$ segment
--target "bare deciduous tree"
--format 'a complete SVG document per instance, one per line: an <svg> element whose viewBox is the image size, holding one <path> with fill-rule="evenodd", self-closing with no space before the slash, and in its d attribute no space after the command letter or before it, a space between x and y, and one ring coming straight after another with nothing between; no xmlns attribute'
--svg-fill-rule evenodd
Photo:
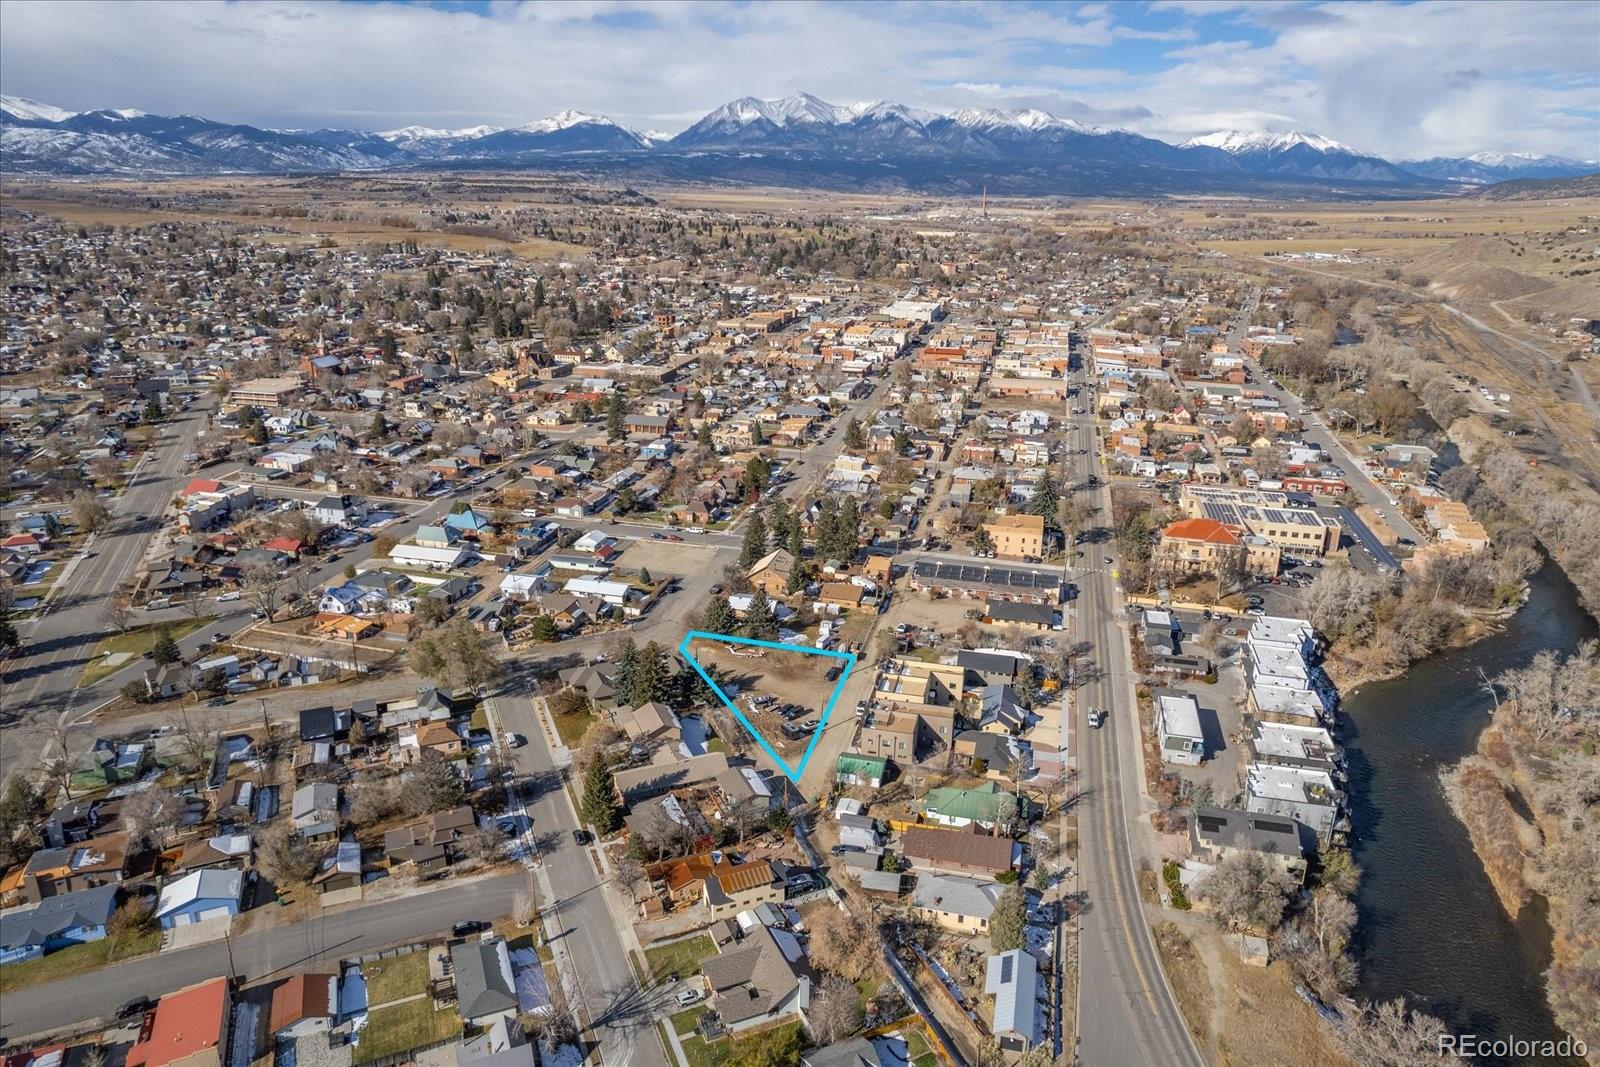
<svg viewBox="0 0 1600 1067"><path fill-rule="evenodd" d="M806 1014L806 1020L817 1045L830 1045L854 1032L861 1024L862 1015L859 1000L859 991L852 983L837 975L828 975L822 982Z"/></svg>

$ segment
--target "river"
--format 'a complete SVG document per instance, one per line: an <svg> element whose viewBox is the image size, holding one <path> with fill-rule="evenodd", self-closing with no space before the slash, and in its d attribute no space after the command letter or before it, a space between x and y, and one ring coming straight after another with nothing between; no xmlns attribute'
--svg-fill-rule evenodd
<svg viewBox="0 0 1600 1067"><path fill-rule="evenodd" d="M1441 1018L1453 1031L1487 1037L1552 1038L1561 1036L1544 998L1542 977L1551 953L1542 897L1512 921L1503 911L1463 826L1450 809L1439 781L1440 770L1472 752L1493 706L1481 678L1524 664L1544 648L1566 653L1600 633L1595 621L1579 605L1574 588L1555 564L1548 563L1531 579L1530 600L1502 631L1471 646L1418 663L1401 678L1361 687L1343 699L1357 861L1364 871L1357 899L1359 922L1354 948L1361 968L1361 995L1374 1001L1402 997Z"/></svg>

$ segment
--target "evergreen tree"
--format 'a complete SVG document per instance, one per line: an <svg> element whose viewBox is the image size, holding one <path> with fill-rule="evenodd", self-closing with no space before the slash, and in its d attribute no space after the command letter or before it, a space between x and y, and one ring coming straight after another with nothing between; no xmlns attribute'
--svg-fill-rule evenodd
<svg viewBox="0 0 1600 1067"><path fill-rule="evenodd" d="M557 639L558 631L555 621L548 614L539 614L532 622L529 627L529 634L535 640L543 642L550 642Z"/></svg>
<svg viewBox="0 0 1600 1067"><path fill-rule="evenodd" d="M388 426L386 418L382 412L376 412L373 417L369 431L369 438L374 442L381 442L388 436Z"/></svg>
<svg viewBox="0 0 1600 1067"><path fill-rule="evenodd" d="M576 421L581 422L586 422L593 416L593 410L586 400L579 400L573 410L573 415Z"/></svg>
<svg viewBox="0 0 1600 1067"><path fill-rule="evenodd" d="M808 572L806 566L797 559L791 569L787 579L786 592L792 594L797 592L804 588L808 581Z"/></svg>
<svg viewBox="0 0 1600 1067"><path fill-rule="evenodd" d="M162 628L158 633L149 655L154 662L161 665L167 665L181 661L182 654L167 628Z"/></svg>
<svg viewBox="0 0 1600 1067"><path fill-rule="evenodd" d="M741 569L747 569L767 553L767 533L765 524L759 512L752 512L746 526L738 564Z"/></svg>
<svg viewBox="0 0 1600 1067"><path fill-rule="evenodd" d="M653 584L651 574L647 568L641 568L638 578L641 583L647 586Z"/></svg>
<svg viewBox="0 0 1600 1067"><path fill-rule="evenodd" d="M1044 517L1046 528L1057 528L1058 522L1057 515L1060 503L1059 491L1053 478L1046 476L1038 482L1025 508L1028 514Z"/></svg>
<svg viewBox="0 0 1600 1067"><path fill-rule="evenodd" d="M847 425L844 437L844 444L851 449L859 449L864 447L866 443L866 435L858 420L852 417Z"/></svg>
<svg viewBox="0 0 1600 1067"><path fill-rule="evenodd" d="M1000 953L1025 947L1025 891L1019 882L1006 887L996 904L990 921L989 934L993 952Z"/></svg>
<svg viewBox="0 0 1600 1067"><path fill-rule="evenodd" d="M620 828L622 822L613 774L605 757L601 756L593 761L585 775L580 807L584 821L593 826L599 835L604 836L613 833Z"/></svg>
<svg viewBox="0 0 1600 1067"><path fill-rule="evenodd" d="M652 641L639 653L638 663L630 681L629 698L632 705L636 707L647 702L661 700L666 694L669 682L664 652L660 645Z"/></svg>
<svg viewBox="0 0 1600 1067"><path fill-rule="evenodd" d="M800 525L797 520L791 527L785 545L786 549L795 558L797 568L803 556L803 537Z"/></svg>
<svg viewBox="0 0 1600 1067"><path fill-rule="evenodd" d="M166 416L158 397L152 397L145 406L143 414L143 421L147 423L159 422Z"/></svg>
<svg viewBox="0 0 1600 1067"><path fill-rule="evenodd" d="M757 589L754 593L744 621L746 633L750 638L772 641L778 638L778 625L771 603L763 590Z"/></svg>
<svg viewBox="0 0 1600 1067"><path fill-rule="evenodd" d="M625 423L625 407L622 397L619 392L614 391L608 399L606 419L608 440L614 442L622 440L626 436Z"/></svg>
<svg viewBox="0 0 1600 1067"><path fill-rule="evenodd" d="M631 690L633 679L637 670L640 658L640 651L631 639L625 639L618 655L612 664L611 683L615 692L619 694L628 694Z"/></svg>
<svg viewBox="0 0 1600 1067"><path fill-rule="evenodd" d="M709 420L701 422L697 432L697 443L700 447L711 448L714 446L711 424Z"/></svg>
<svg viewBox="0 0 1600 1067"><path fill-rule="evenodd" d="M716 596L707 605L701 618L701 628L707 632L721 634L731 634L736 623L732 609L726 597Z"/></svg>
<svg viewBox="0 0 1600 1067"><path fill-rule="evenodd" d="M903 428L896 431L892 439L892 446L893 450L896 455L905 455L910 447L911 441L909 433Z"/></svg>

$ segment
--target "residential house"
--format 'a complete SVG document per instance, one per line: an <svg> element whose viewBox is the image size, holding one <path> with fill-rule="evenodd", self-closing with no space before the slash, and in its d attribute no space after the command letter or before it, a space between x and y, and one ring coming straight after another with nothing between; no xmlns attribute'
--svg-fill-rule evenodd
<svg viewBox="0 0 1600 1067"><path fill-rule="evenodd" d="M454 981L458 1011L463 1021L475 1026L485 1025L499 1018L514 1015L518 1009L515 980L506 939L499 937L456 943L450 947L450 960Z"/></svg>
<svg viewBox="0 0 1600 1067"><path fill-rule="evenodd" d="M30 856L22 871L22 890L24 899L31 903L83 889L120 883L124 880L128 858L129 836L125 831L104 834L60 848L41 849Z"/></svg>
<svg viewBox="0 0 1600 1067"><path fill-rule="evenodd" d="M267 1033L276 1040L292 1040L330 1029L338 1009L338 976L334 974L313 973L295 975L273 988Z"/></svg>
<svg viewBox="0 0 1600 1067"><path fill-rule="evenodd" d="M411 864L419 874L435 873L450 865L457 857L457 848L466 837L476 831L476 820L470 807L462 805L452 810L434 813L414 823L386 832L384 839L385 852L391 865Z"/></svg>
<svg viewBox="0 0 1600 1067"><path fill-rule="evenodd" d="M1260 814L1254 812L1210 807L1197 807L1190 817L1190 833L1194 859L1212 866L1237 853L1255 853L1291 877L1298 884L1303 883L1307 868L1305 856L1309 833L1292 818Z"/></svg>
<svg viewBox="0 0 1600 1067"><path fill-rule="evenodd" d="M982 526L993 544L996 557L1004 559L1041 559L1044 554L1044 517L1036 515L1018 514L998 517Z"/></svg>
<svg viewBox="0 0 1600 1067"><path fill-rule="evenodd" d="M957 874L993 878L1004 871L1014 869L1021 859L1021 844L1009 838L978 833L975 828L966 831L941 829L927 826L914 826L905 830L900 839L899 851L915 867Z"/></svg>
<svg viewBox="0 0 1600 1067"><path fill-rule="evenodd" d="M703 899L707 910L713 919L727 918L763 903L780 903L784 898L784 884L768 860L759 860L737 865L715 861L703 882Z"/></svg>
<svg viewBox="0 0 1600 1067"><path fill-rule="evenodd" d="M336 784L325 782L313 782L299 787L292 796L291 820L294 826L302 836L311 839L333 836L337 831L339 819L339 789Z"/></svg>
<svg viewBox="0 0 1600 1067"><path fill-rule="evenodd" d="M865 786L876 789L881 787L887 775L888 759L880 756L871 756L857 752L843 752L838 758L836 769L836 780L839 784Z"/></svg>
<svg viewBox="0 0 1600 1067"><path fill-rule="evenodd" d="M945 787L929 790L920 802L920 807L929 822L942 826L960 828L975 824L989 830L999 827L1009 827L1020 816L1020 805L1017 797L992 781L972 788Z"/></svg>
<svg viewBox="0 0 1600 1067"><path fill-rule="evenodd" d="M1033 956L1022 949L1014 949L988 957L984 993L994 998L990 1031L1003 1050L1014 1052L1026 1051L1045 1039L1044 1006L1040 1003L1037 962Z"/></svg>
<svg viewBox="0 0 1600 1067"><path fill-rule="evenodd" d="M721 954L701 961L701 971L711 991L711 1005L727 1029L739 1031L792 1014L803 1016L810 1004L811 974L798 941L792 933L757 925L743 940Z"/></svg>
<svg viewBox="0 0 1600 1067"><path fill-rule="evenodd" d="M152 1013L144 1019L138 1039L127 1053L125 1067L220 1067L227 1048L232 1003L230 979L217 977L163 996Z"/></svg>
<svg viewBox="0 0 1600 1067"><path fill-rule="evenodd" d="M106 936L106 927L117 906L119 885L113 883L52 896L30 906L11 908L0 912L0 965L36 958L63 947L99 940Z"/></svg>
<svg viewBox="0 0 1600 1067"><path fill-rule="evenodd" d="M747 570L746 574L752 588L763 590L770 599L780 599L788 595L790 578L796 565L794 557L786 550L779 547L759 559Z"/></svg>
<svg viewBox="0 0 1600 1067"><path fill-rule="evenodd" d="M154 914L164 930L218 919L230 919L239 912L244 873L239 869L206 868L192 871L163 887Z"/></svg>
<svg viewBox="0 0 1600 1067"><path fill-rule="evenodd" d="M1163 761L1169 763L1197 766L1203 761L1205 754L1205 741L1200 719L1198 702L1192 695L1174 690L1157 690L1154 694L1159 745Z"/></svg>
<svg viewBox="0 0 1600 1067"><path fill-rule="evenodd" d="M923 873L918 875L912 899L913 912L919 917L934 922L943 928L957 933L974 934L986 932L996 905L1005 887L999 883L982 879L939 873Z"/></svg>

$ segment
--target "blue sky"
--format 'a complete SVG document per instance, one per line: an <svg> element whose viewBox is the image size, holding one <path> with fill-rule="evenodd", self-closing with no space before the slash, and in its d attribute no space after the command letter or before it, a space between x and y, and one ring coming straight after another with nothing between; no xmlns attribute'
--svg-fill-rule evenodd
<svg viewBox="0 0 1600 1067"><path fill-rule="evenodd" d="M1600 159L1600 3L1584 0L1538 2L1294 3L1277 0L1158 0L1146 3L737 3L586 0L533 4L486 0L463 4L370 2L130 3L90 0L69 4L7 0L0 52L3 91L77 110L107 106L184 113L278 128L516 125L569 107L606 115L638 128L676 131L730 98L807 91L837 103L886 98L930 109L1038 107L1064 117L1176 140L1222 128L1306 129L1394 159L1487 150L1548 152Z"/></svg>

